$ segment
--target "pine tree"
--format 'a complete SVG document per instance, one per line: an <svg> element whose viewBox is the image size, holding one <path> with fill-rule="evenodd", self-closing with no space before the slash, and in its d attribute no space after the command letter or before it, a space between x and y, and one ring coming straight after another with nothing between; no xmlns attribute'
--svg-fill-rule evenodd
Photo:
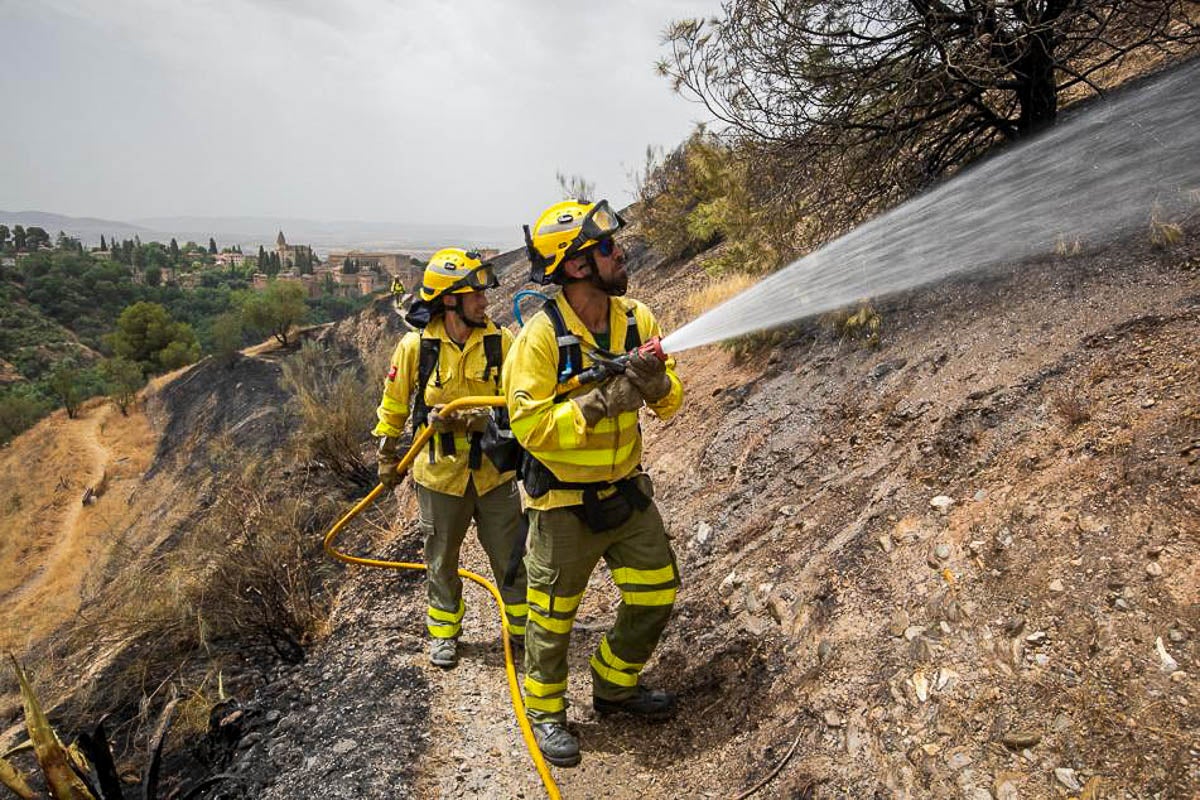
<svg viewBox="0 0 1200 800"><path fill-rule="evenodd" d="M180 257L180 249L176 239L172 236L169 246L169 250L172 262L177 263Z"/></svg>
<svg viewBox="0 0 1200 800"><path fill-rule="evenodd" d="M208 253L214 255L218 253L217 246L213 237L210 237L209 246Z"/></svg>
<svg viewBox="0 0 1200 800"><path fill-rule="evenodd" d="M105 237L102 233L100 241L100 252L106 252L108 248L106 242Z"/></svg>

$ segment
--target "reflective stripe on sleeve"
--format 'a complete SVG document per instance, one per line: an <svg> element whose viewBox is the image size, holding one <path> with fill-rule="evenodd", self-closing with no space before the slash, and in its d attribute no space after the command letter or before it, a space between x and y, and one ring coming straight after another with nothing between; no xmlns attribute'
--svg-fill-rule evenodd
<svg viewBox="0 0 1200 800"><path fill-rule="evenodd" d="M379 408L388 413L407 416L409 409L406 403L395 399L385 393L382 398Z"/></svg>
<svg viewBox="0 0 1200 800"><path fill-rule="evenodd" d="M558 404L552 412L560 448L574 448L578 446L580 440L575 427L575 419L574 404L569 401Z"/></svg>

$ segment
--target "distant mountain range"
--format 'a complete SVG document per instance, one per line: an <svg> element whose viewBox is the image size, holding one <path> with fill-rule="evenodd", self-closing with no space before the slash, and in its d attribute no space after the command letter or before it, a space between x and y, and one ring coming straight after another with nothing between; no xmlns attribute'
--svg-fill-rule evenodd
<svg viewBox="0 0 1200 800"><path fill-rule="evenodd" d="M268 217L151 217L126 222L87 217L75 217L39 211L11 212L0 210L0 224L43 227L53 238L60 230L90 245L98 245L100 237L124 239L138 236L145 241L167 241L174 236L181 243L191 240L204 245L211 236L221 247L236 245L257 250L259 244L272 249L281 230L290 244L309 244L322 254L334 250L356 249L371 250L397 250L422 256L444 246L494 247L503 250L518 247L521 237L519 230L496 226L443 225L350 221L322 221L298 218Z"/></svg>

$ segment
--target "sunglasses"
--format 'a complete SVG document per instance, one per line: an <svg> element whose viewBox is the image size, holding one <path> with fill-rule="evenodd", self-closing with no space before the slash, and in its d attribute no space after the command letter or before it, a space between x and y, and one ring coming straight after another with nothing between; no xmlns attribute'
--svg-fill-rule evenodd
<svg viewBox="0 0 1200 800"><path fill-rule="evenodd" d="M611 257L615 251L616 247L615 239L611 236L603 236L597 240L595 244L583 249L580 253L586 252L594 248L597 253L604 257Z"/></svg>

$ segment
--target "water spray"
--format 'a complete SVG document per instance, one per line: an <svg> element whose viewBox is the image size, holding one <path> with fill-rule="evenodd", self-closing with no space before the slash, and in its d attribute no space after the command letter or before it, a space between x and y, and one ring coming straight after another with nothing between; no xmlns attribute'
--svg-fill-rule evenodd
<svg viewBox="0 0 1200 800"><path fill-rule="evenodd" d="M1058 243L1086 243L1089 247L1113 241L1159 216L1167 218L1198 202L1200 175L1200 60L1107 99L1095 101L1088 109L1039 136L976 164L946 183L895 208L800 259L668 335L661 344L667 352L676 352L787 323L847 305L865 297L905 290L962 272L980 270L1052 251Z"/></svg>

